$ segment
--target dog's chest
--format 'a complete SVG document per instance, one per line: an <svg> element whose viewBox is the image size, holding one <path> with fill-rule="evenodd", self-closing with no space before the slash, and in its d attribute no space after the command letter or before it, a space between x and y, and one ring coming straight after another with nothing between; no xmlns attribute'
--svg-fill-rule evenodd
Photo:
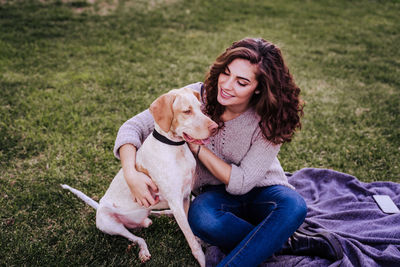
<svg viewBox="0 0 400 267"><path fill-rule="evenodd" d="M137 165L147 171L149 175L157 185L161 193L165 192L174 191L191 190L191 189L196 162L191 152L186 144L179 146L173 146L161 143L153 138L147 138L146 140L138 151L136 161Z"/></svg>

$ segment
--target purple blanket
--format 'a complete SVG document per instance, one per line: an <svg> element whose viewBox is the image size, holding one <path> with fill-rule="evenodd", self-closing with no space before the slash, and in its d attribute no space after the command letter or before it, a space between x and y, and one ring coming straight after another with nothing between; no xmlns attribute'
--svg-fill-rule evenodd
<svg viewBox="0 0 400 267"><path fill-rule="evenodd" d="M375 194L389 195L398 206L400 206L400 184L389 182L382 182L364 183L347 174L325 169L303 169L289 176L289 181L305 199L308 207L308 212L306 220L306 224L316 231L329 231L336 237L344 251L344 257L339 261L334 262L315 256L278 255L273 257L262 266L350 266L400 266L400 214L386 214L382 212L371 196Z"/></svg>

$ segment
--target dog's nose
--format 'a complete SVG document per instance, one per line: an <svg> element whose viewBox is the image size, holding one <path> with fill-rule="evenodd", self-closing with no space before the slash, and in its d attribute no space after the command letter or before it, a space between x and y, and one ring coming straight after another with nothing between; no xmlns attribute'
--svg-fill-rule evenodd
<svg viewBox="0 0 400 267"><path fill-rule="evenodd" d="M217 123L213 122L215 121L210 121L210 123L208 127L209 130L212 136L213 135L216 133L218 127Z"/></svg>

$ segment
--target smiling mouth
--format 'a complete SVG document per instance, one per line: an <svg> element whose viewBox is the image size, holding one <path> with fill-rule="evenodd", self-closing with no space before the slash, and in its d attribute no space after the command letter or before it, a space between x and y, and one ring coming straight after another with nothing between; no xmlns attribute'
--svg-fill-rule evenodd
<svg viewBox="0 0 400 267"><path fill-rule="evenodd" d="M226 92L225 90L221 89L220 94L223 98L227 98L234 97L234 96Z"/></svg>
<svg viewBox="0 0 400 267"><path fill-rule="evenodd" d="M185 133L183 133L183 136L186 142L200 145L206 145L210 142L209 138L203 139L197 139L193 138L187 134Z"/></svg>

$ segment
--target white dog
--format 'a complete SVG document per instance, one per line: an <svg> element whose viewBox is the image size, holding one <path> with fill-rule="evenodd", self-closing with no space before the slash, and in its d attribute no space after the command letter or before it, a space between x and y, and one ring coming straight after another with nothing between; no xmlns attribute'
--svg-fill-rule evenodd
<svg viewBox="0 0 400 267"><path fill-rule="evenodd" d="M122 168L116 175L105 194L98 203L88 197L81 192L66 185L62 185L63 189L68 189L97 210L96 219L96 227L109 235L122 235L140 246L139 257L142 262L149 260L151 256L146 243L143 239L132 234L127 228L147 227L153 222L147 217L152 209L165 209L170 208L190 247L194 256L201 266L205 266L205 257L201 247L190 228L187 217L196 162L193 155L185 141L204 144L216 128L217 124L203 114L200 108L200 97L199 93L187 88L173 90L157 98L150 106L150 111L155 121L155 129L153 134L149 135L137 152L136 163L136 169L150 176L159 189L160 202L149 208L143 207L134 202L130 191L124 178Z"/></svg>

